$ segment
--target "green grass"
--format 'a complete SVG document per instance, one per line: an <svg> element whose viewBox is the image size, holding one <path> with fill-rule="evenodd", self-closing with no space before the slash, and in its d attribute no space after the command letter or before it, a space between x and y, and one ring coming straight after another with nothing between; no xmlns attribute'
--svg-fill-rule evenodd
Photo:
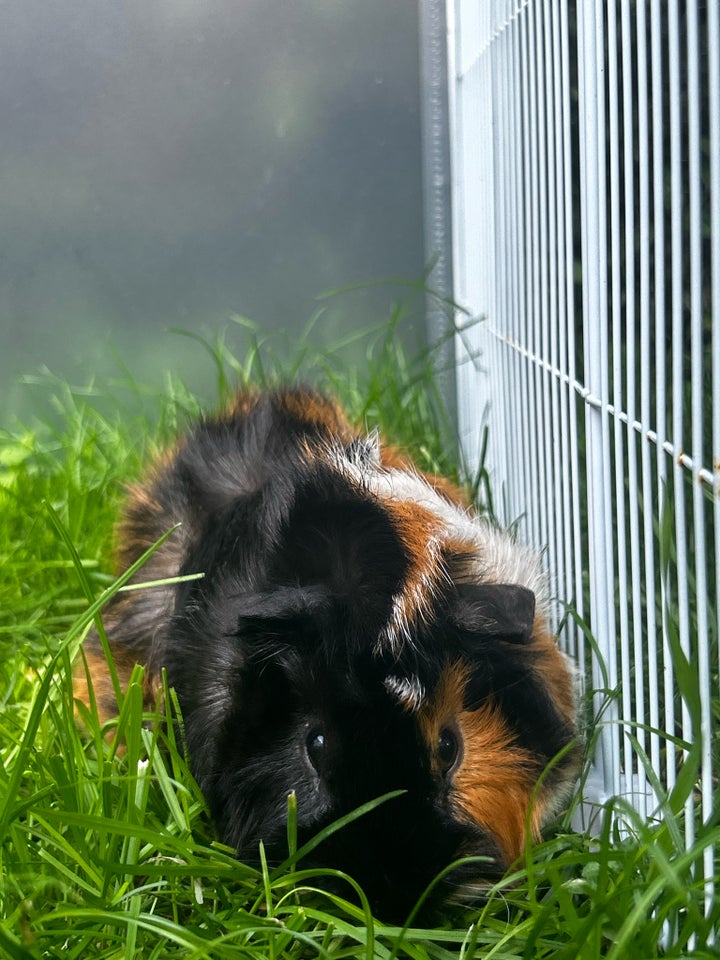
<svg viewBox="0 0 720 960"><path fill-rule="evenodd" d="M180 430L198 410L198 400L170 378L161 392L146 391L130 381L74 388L48 376L43 383L48 412L46 421L0 430L0 955L15 958L270 958L280 960L304 957L445 960L452 958L630 958L719 956L709 942L720 924L720 905L714 904L706 916L700 866L707 846L720 843L718 816L701 827L687 850L682 816L695 782L693 751L658 823L643 823L617 799L609 804L620 815L603 817L593 838L571 832L567 815L474 910L448 917L443 929L387 928L354 902L352 879L347 880L348 900L318 891L319 876L299 869L290 807L288 814L288 862L280 868L258 870L242 865L216 841L173 723L163 716L143 716L139 667L123 699L111 737L104 737L91 710L84 718L86 733L79 733L70 686L71 664L84 635L103 603L122 584L111 575L112 526L125 482L136 476L150 453ZM259 383L304 376L336 392L356 419L377 427L412 452L421 468L459 475L451 428L433 378L433 351L409 353L397 332L404 319L399 311L390 322L328 352L310 347L311 333L291 350L237 321L229 333L240 336L242 351L230 347L224 336L201 344L214 363L221 400L238 383ZM468 482L475 492L489 493L482 466Z"/></svg>

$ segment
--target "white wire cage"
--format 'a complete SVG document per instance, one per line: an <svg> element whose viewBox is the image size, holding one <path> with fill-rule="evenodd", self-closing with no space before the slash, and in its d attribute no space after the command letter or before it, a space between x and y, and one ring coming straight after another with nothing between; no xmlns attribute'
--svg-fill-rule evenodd
<svg viewBox="0 0 720 960"><path fill-rule="evenodd" d="M710 821L718 779L720 548L720 4L651 0L451 0L446 4L455 300L479 321L457 338L458 418L468 463L477 465L487 425L486 457L499 519L543 552L558 600L556 616L563 642L592 687L601 721L591 802L621 796L646 820L660 816L657 793L671 790L691 750L700 750L698 778L685 810L686 843L692 844L698 824ZM714 850L706 848L703 864L708 904L714 896Z"/></svg>

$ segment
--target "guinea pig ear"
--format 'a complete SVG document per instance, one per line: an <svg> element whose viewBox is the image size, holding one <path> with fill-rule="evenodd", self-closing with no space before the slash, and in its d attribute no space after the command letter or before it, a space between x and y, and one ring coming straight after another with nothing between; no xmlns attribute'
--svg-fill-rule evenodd
<svg viewBox="0 0 720 960"><path fill-rule="evenodd" d="M532 636L535 612L535 594L527 588L516 584L483 583L458 585L456 602L451 611L451 619L463 629L515 643L528 643Z"/></svg>

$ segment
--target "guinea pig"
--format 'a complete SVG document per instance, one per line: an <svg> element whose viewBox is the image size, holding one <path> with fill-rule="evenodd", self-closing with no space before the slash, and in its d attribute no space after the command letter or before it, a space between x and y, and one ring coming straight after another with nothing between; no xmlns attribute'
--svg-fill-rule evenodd
<svg viewBox="0 0 720 960"><path fill-rule="evenodd" d="M548 630L544 577L536 555L469 511L457 486L422 474L376 435L354 430L336 403L310 388L240 393L224 412L202 419L130 492L119 527L119 567L124 570L171 529L176 527L134 578L145 583L201 572L204 577L116 594L105 610L104 623L118 676L126 683L135 662L145 665L147 705L154 705L164 667L181 707L191 764L221 838L245 860L256 861L261 840L269 861L279 864L287 855L287 798L296 793L299 844L360 805L393 791L401 792L328 837L312 854L313 864L337 868L358 880L379 916L400 921L437 874L460 858L479 858L456 868L436 887L438 902L467 897L504 873L571 791L578 761L573 670ZM99 638L93 633L84 644L87 669L79 672L78 694L87 701L89 678L103 721L118 711Z"/></svg>

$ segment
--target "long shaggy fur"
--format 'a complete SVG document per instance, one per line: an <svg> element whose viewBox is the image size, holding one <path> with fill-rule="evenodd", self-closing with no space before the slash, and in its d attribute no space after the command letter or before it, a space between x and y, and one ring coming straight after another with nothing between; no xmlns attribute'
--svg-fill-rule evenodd
<svg viewBox="0 0 720 960"><path fill-rule="evenodd" d="M456 869L443 897L499 875L522 853L528 827L533 834L556 809L576 774L575 713L572 671L547 630L545 584L536 556L469 512L454 485L419 474L397 451L353 429L335 403L310 389L240 394L228 410L199 422L131 491L119 529L119 566L126 569L167 531L176 528L137 575L144 582L202 572L203 579L118 594L106 611L105 624L117 671L126 681L136 661L146 666L147 700L153 704L163 667L180 700L193 767L223 839L247 859L256 856L260 840L274 859L284 858L287 795L296 791L300 841L364 802L396 789L406 792L330 837L315 853L318 862L348 871L361 882L382 916L401 918L436 873L460 856L486 856L486 864ZM104 720L118 710L101 647L94 634L84 647L92 686ZM80 670L77 694L88 700L86 674ZM537 785L549 762L563 749L563 757Z"/></svg>

